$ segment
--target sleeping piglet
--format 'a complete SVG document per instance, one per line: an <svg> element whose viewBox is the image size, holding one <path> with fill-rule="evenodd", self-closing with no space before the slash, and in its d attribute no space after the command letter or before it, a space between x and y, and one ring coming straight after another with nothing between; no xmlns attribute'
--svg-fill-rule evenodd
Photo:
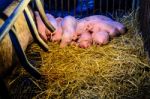
<svg viewBox="0 0 150 99"><path fill-rule="evenodd" d="M88 32L84 32L86 33L82 33L79 38L78 41L79 45L78 43L79 47L83 48L87 48L91 46L92 44L92 35Z"/></svg>

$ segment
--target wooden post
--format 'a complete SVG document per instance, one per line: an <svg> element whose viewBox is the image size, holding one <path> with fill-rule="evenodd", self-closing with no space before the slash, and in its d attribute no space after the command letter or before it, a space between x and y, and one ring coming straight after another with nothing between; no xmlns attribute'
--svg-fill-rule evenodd
<svg viewBox="0 0 150 99"><path fill-rule="evenodd" d="M144 43L145 52L146 50L149 54L150 57L150 0L140 0L139 6L140 4L139 13L139 21L140 31L141 31Z"/></svg>

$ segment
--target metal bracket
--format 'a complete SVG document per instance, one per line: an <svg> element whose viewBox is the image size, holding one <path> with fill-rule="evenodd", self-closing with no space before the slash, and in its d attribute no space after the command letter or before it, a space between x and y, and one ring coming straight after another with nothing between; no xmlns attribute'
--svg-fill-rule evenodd
<svg viewBox="0 0 150 99"><path fill-rule="evenodd" d="M35 0L35 4L38 10L42 20L47 28L53 33L55 30L54 26L49 22L44 11L44 9L42 5L41 0Z"/></svg>
<svg viewBox="0 0 150 99"><path fill-rule="evenodd" d="M48 46L40 37L38 32L34 21L28 8L27 6L24 11L24 14L27 22L31 31L31 33L33 37L38 44L44 51L48 51Z"/></svg>
<svg viewBox="0 0 150 99"><path fill-rule="evenodd" d="M41 77L41 75L37 69L31 65L27 59L27 58L20 44L15 31L14 29L11 29L9 32L10 37L15 50L17 55L19 58L21 64L24 68L26 71L27 71L33 76L37 79L40 79Z"/></svg>

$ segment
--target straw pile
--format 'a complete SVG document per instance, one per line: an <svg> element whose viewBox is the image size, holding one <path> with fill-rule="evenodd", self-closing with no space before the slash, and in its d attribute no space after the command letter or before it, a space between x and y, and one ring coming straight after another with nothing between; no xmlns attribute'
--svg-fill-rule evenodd
<svg viewBox="0 0 150 99"><path fill-rule="evenodd" d="M43 80L36 80L30 76L22 69L17 70L19 74L16 79L10 82L10 87L12 91L12 95L26 98L25 97L37 99L53 99L57 98L62 99L79 99L77 98L86 99L118 99L141 98L139 99L149 98L150 94L149 90L150 86L150 76L148 60L147 56L144 52L143 44L142 39L137 29L137 22L135 18L134 20L131 14L121 20L129 29L128 33L119 37L112 39L108 45L102 46L93 46L87 49L82 49L77 47L71 46L66 47L61 49L58 44L53 43L49 43L49 47L50 51L48 53L41 50L36 44L32 44L32 46L28 49L27 54L30 60L33 64L37 66L37 67L43 75ZM17 88L19 88L19 92L17 92ZM28 82L24 83L26 82L28 78Z"/></svg>

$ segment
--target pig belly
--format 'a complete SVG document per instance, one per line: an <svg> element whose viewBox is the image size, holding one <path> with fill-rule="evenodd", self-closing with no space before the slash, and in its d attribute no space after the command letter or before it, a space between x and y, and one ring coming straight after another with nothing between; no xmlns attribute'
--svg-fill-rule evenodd
<svg viewBox="0 0 150 99"><path fill-rule="evenodd" d="M0 76L5 76L3 75L8 73L6 72L13 67L14 67L17 62L18 59L17 58L16 54L9 36L9 35L8 33L0 43ZM17 34L17 36L24 51L26 49L28 44L32 42L33 38L32 39L31 33L28 26L23 13L22 12L20 16L19 16L14 24L15 30ZM12 12L16 6L16 4L18 4L15 0L12 4L11 3L4 12L8 17ZM0 26L2 25L4 21L1 18L0 21Z"/></svg>

